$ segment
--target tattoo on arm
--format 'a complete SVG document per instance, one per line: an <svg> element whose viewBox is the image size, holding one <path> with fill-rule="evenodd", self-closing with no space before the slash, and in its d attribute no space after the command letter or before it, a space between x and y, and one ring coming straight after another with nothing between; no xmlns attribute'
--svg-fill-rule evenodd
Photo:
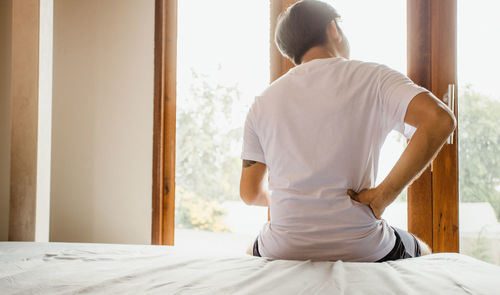
<svg viewBox="0 0 500 295"><path fill-rule="evenodd" d="M243 168L247 168L255 164L256 162L257 161L247 160L243 160L242 164Z"/></svg>

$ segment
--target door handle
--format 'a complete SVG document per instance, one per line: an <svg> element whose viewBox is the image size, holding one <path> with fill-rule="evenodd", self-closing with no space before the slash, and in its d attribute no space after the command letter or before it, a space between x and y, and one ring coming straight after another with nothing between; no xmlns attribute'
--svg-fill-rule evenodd
<svg viewBox="0 0 500 295"><path fill-rule="evenodd" d="M448 91L444 94L443 98L443 102L445 102L450 110L451 110L454 115L455 111L454 109L455 105L455 85L453 84L448 84ZM454 140L453 135L454 137L454 131L447 140L448 145L449 144L453 144Z"/></svg>

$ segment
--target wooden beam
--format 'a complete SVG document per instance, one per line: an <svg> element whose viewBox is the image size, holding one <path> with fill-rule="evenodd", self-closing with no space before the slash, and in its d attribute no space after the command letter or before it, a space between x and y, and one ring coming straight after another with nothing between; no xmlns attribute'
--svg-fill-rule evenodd
<svg viewBox="0 0 500 295"><path fill-rule="evenodd" d="M151 243L155 245L161 244L162 238L162 216L163 196L162 192L163 182L163 152L164 146L163 141L164 132L163 128L164 124L164 102L162 93L164 86L162 82L164 74L163 69L164 51L163 28L164 24L163 13L163 1L155 1L155 10L154 65L154 104L153 135L153 163L152 167L153 171L152 180L152 230Z"/></svg>
<svg viewBox="0 0 500 295"><path fill-rule="evenodd" d="M36 188L38 108L38 46L39 4L37 0L29 0L25 1L13 1L12 30L12 104L11 155L11 185L9 231L9 241L34 241L35 235Z"/></svg>
<svg viewBox="0 0 500 295"><path fill-rule="evenodd" d="M152 227L152 244L174 245L175 209L175 149L176 103L176 75L177 53L177 0L155 0L155 21L154 96L154 125L153 148Z"/></svg>
<svg viewBox="0 0 500 295"><path fill-rule="evenodd" d="M270 15L271 19L270 34L270 67L271 65L270 74L270 81L272 82L277 79L284 74L290 69L294 67L294 64L286 57L282 56L274 41L275 32L277 21L278 16L290 6L299 1L297 0L270 0Z"/></svg>
<svg viewBox="0 0 500 295"><path fill-rule="evenodd" d="M407 0L408 14L408 75L414 82L428 89L435 94L441 100L448 88L448 84L456 84L456 0L444 0L440 1L424 0ZM408 230L413 233L431 246L433 252L458 252L459 248L458 215L458 149L456 131L455 131L454 144L444 146L432 164L432 171L428 168L408 189ZM455 95L455 106L457 106L457 99ZM457 115L457 107L454 114Z"/></svg>
<svg viewBox="0 0 500 295"><path fill-rule="evenodd" d="M431 0L407 0L407 76L417 84L431 90L431 22ZM428 244L432 249L433 241L432 182L432 176L430 166L421 175L420 177L409 186L407 203L408 209L408 231L412 233Z"/></svg>
<svg viewBox="0 0 500 295"><path fill-rule="evenodd" d="M0 1L0 78L0 113L0 203L0 241L8 241L10 189L10 152L11 116L11 46L12 24L12 1Z"/></svg>
<svg viewBox="0 0 500 295"><path fill-rule="evenodd" d="M9 217L9 241L33 241L48 242L49 233L50 193L51 124L52 90L52 65L53 1L49 0L12 1L12 82L11 86L12 96L11 131L10 204Z"/></svg>
<svg viewBox="0 0 500 295"><path fill-rule="evenodd" d="M434 252L459 252L459 224L458 216L459 210L458 187L458 137L455 131L453 144L445 144L433 163L432 183L433 201L433 247ZM437 97L442 98L447 91L449 84L454 84L457 90L456 48L457 6L456 0L431 1L432 9L432 38L431 42L432 62L432 86L431 90ZM455 95L455 106L457 106L457 95ZM457 116L457 108L455 108L455 116Z"/></svg>

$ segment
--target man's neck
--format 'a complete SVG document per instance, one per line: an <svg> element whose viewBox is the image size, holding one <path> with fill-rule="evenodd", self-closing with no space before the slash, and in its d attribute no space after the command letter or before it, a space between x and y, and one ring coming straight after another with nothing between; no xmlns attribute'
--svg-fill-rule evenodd
<svg viewBox="0 0 500 295"><path fill-rule="evenodd" d="M303 64L312 60L317 59L322 59L326 58L339 57L336 53L329 50L324 46L316 46L311 48L303 55L302 60L302 64Z"/></svg>

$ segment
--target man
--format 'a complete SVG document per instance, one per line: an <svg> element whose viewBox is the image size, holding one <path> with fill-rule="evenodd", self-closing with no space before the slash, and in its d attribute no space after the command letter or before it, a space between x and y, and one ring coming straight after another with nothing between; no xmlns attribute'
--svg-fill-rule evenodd
<svg viewBox="0 0 500 295"><path fill-rule="evenodd" d="M398 196L400 192L428 166L455 127L455 118L448 108L425 89L416 85L404 75L380 64L349 60L349 44L337 23L339 16L333 7L323 2L312 0L303 0L288 8L279 18L276 30L275 42L282 53L297 65L270 85L254 102L246 118L242 156L243 164L240 187L241 198L248 205L270 206L270 221L265 224L253 245L253 255L274 259L315 260L331 260L379 262L430 254L429 247L410 233L390 226L381 218L385 208ZM389 174L378 186L374 186L377 172L380 149L388 133L395 129L412 139ZM264 184L269 171L269 187L272 193L268 192Z"/></svg>

